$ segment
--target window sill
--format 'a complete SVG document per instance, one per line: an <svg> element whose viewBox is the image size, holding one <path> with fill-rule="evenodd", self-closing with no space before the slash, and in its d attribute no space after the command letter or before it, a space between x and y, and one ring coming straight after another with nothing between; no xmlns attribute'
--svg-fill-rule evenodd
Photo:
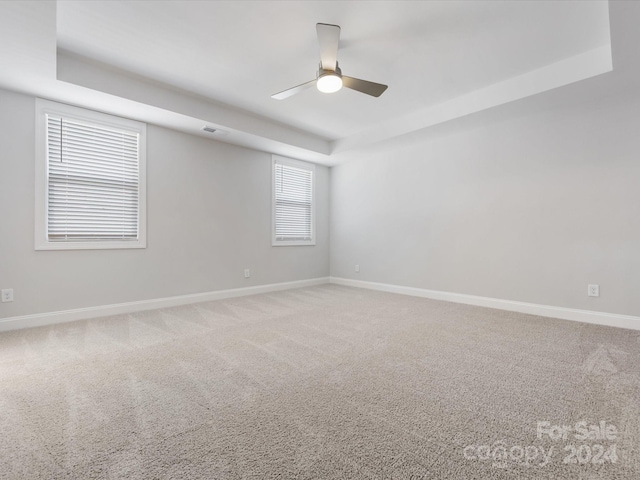
<svg viewBox="0 0 640 480"><path fill-rule="evenodd" d="M313 246L317 245L315 240L311 240L309 241L272 241L272 246L276 247L279 246Z"/></svg>
<svg viewBox="0 0 640 480"><path fill-rule="evenodd" d="M146 241L116 241L110 242L98 241L96 242L45 242L35 244L35 251L44 250L99 250L122 249L137 249L146 248Z"/></svg>

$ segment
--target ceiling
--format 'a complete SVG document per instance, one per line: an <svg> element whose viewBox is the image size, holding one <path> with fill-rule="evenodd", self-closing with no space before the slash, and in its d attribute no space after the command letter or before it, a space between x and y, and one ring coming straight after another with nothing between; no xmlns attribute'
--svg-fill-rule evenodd
<svg viewBox="0 0 640 480"><path fill-rule="evenodd" d="M201 128L206 122L224 131L219 140L329 164L334 154L418 130L612 70L608 5L607 1L303 1L114 1L2 2L7 38L12 35L13 51L0 51L0 59L24 71L0 73L0 84L58 100L129 116L202 135ZM319 58L315 29L316 22L338 24L343 28L338 59L344 74L389 85L389 89L378 99L347 89L325 95L312 88L285 100L273 100L270 95L314 78ZM21 46L16 38L37 27L41 30L37 39L29 37Z"/></svg>

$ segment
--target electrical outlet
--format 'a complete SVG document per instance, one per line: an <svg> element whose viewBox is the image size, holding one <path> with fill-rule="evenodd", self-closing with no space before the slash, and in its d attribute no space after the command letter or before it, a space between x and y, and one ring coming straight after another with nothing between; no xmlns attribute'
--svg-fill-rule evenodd
<svg viewBox="0 0 640 480"><path fill-rule="evenodd" d="M2 289L1 292L1 302L12 302L14 299L13 289Z"/></svg>
<svg viewBox="0 0 640 480"><path fill-rule="evenodd" d="M355 272L358 273L360 272L360 267L359 265L355 265Z"/></svg>
<svg viewBox="0 0 640 480"><path fill-rule="evenodd" d="M599 297L599 285L590 285L592 284L588 285L588 296L593 297Z"/></svg>
<svg viewBox="0 0 640 480"><path fill-rule="evenodd" d="M250 269L245 269L244 272L244 278L250 278Z"/></svg>

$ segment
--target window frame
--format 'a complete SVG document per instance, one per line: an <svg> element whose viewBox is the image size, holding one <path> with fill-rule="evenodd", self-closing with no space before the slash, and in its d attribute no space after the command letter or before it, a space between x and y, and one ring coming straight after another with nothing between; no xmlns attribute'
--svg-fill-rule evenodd
<svg viewBox="0 0 640 480"><path fill-rule="evenodd" d="M146 248L147 244L146 237L146 124L141 122L38 98L36 98L36 141L35 164L35 250L84 250L129 249ZM73 120L129 132L134 132L139 135L138 146L138 163L139 167L138 190L138 240L113 240L56 242L48 240L48 178L47 125L46 118L47 114L56 115Z"/></svg>
<svg viewBox="0 0 640 480"><path fill-rule="evenodd" d="M316 170L314 164L277 155L272 155L272 178L271 182L272 190L272 246L316 246ZM276 236L276 187L275 183L276 177L276 164L281 164L310 171L311 173L311 187L312 191L311 204L311 240L278 240Z"/></svg>

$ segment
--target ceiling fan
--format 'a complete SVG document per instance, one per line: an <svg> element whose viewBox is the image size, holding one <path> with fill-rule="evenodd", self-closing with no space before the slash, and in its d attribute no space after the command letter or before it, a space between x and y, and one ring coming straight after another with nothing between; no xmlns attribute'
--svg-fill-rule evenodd
<svg viewBox="0 0 640 480"><path fill-rule="evenodd" d="M339 91L343 86L378 98L389 86L342 75L337 61L337 57L340 34L340 26L336 25L317 23L316 27L320 52L320 64L316 79L272 95L272 98L282 100L307 89L315 85L322 93L331 93Z"/></svg>

